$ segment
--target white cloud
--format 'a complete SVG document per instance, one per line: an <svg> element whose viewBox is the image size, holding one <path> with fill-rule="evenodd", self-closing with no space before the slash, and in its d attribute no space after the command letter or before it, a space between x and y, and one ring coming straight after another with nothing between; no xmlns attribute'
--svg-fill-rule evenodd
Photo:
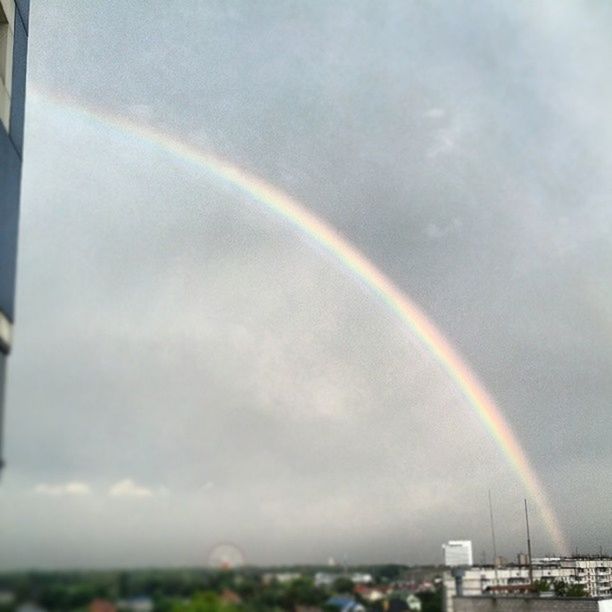
<svg viewBox="0 0 612 612"><path fill-rule="evenodd" d="M436 119L444 117L446 115L446 111L444 109L440 108L431 108L423 114L424 117L429 118Z"/></svg>
<svg viewBox="0 0 612 612"><path fill-rule="evenodd" d="M109 488L108 494L113 497L151 497L154 493L146 487L137 484L131 479L127 478L116 483Z"/></svg>
<svg viewBox="0 0 612 612"><path fill-rule="evenodd" d="M75 481L71 481L63 484L52 484L42 483L37 485L34 489L35 493L43 495L62 496L67 495L80 496L92 494L91 487L86 483Z"/></svg>
<svg viewBox="0 0 612 612"><path fill-rule="evenodd" d="M435 138L435 142L427 149L427 157L431 159L440 155L449 154L455 149L455 139L450 130L439 130Z"/></svg>

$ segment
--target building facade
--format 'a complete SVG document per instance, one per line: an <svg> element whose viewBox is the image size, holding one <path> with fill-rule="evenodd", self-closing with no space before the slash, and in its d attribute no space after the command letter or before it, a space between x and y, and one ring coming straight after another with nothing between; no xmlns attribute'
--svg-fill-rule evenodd
<svg viewBox="0 0 612 612"><path fill-rule="evenodd" d="M588 598L521 596L498 596L457 597L455 601L455 612L612 612L612 599Z"/></svg>
<svg viewBox="0 0 612 612"><path fill-rule="evenodd" d="M468 540L452 540L442 545L444 560L444 565L449 567L468 566L473 565L473 561L472 542Z"/></svg>
<svg viewBox="0 0 612 612"><path fill-rule="evenodd" d="M12 330L14 318L14 299L20 188L23 145L24 110L26 81L26 69L29 5L29 0L0 0L0 469L3 464L2 442L3 438L4 392L6 373L6 361L11 348Z"/></svg>
<svg viewBox="0 0 612 612"><path fill-rule="evenodd" d="M534 581L545 581L551 584L557 581L562 581L568 585L582 585L589 597L599 597L612 598L612 557L554 557L534 559L532 569ZM475 597L498 590L520 589L521 585L529 587L529 565L511 565L506 567L478 566L462 568L460 572L449 570L445 572L443 581L444 587L444 603L446 612L454 612L454 598L458 595Z"/></svg>

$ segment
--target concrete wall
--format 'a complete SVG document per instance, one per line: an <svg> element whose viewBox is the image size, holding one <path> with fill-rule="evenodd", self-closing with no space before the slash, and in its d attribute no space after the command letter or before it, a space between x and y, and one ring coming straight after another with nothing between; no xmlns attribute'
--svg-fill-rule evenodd
<svg viewBox="0 0 612 612"><path fill-rule="evenodd" d="M521 597L507 596L495 597L480 596L476 597L454 597L454 612L599 612L599 604L608 602L595 599L583 598L534 597L530 596Z"/></svg>

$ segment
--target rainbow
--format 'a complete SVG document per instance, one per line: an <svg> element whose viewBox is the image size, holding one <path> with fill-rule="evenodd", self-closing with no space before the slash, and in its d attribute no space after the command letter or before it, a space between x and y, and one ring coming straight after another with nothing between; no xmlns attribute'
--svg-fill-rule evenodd
<svg viewBox="0 0 612 612"><path fill-rule="evenodd" d="M541 518L559 554L568 554L568 548L564 535L544 489L513 431L494 401L465 362L418 306L413 302L372 262L328 224L284 192L251 173L166 132L82 103L69 97L30 86L28 93L54 107L71 111L89 121L141 139L176 157L205 169L210 175L239 189L263 207L285 221L298 232L308 236L340 262L344 268L363 281L379 298L418 338L458 387L523 482L529 494L536 503Z"/></svg>

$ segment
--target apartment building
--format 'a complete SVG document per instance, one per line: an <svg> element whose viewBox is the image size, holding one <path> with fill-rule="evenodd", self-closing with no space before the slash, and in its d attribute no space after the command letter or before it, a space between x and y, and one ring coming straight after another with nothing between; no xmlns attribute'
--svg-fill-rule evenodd
<svg viewBox="0 0 612 612"><path fill-rule="evenodd" d="M533 580L543 580L551 583L560 580L569 585L578 584L583 585L589 597L612 597L612 557L588 557L553 557L534 559L532 567ZM527 588L529 584L529 565L509 565L504 567L478 566L456 568L447 570L443 575L445 612L454 612L453 598L458 595L463 596L476 596L501 590L520 590L521 585Z"/></svg>

